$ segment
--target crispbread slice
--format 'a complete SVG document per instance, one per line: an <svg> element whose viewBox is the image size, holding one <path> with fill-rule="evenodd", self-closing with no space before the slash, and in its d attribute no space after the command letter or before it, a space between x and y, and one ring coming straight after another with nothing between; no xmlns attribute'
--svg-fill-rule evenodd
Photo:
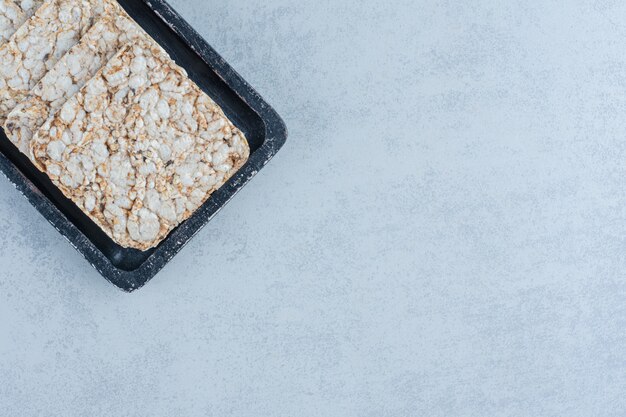
<svg viewBox="0 0 626 417"><path fill-rule="evenodd" d="M108 10L112 13L112 9L121 8L115 0L46 0L33 17L20 27L0 49L0 124L4 124L9 112L15 107L71 47L75 45L101 14Z"/></svg>
<svg viewBox="0 0 626 417"><path fill-rule="evenodd" d="M12 0L0 0L0 46L6 42L28 18L32 16L37 8L43 3L43 0L24 0L20 2L15 2Z"/></svg>
<svg viewBox="0 0 626 417"><path fill-rule="evenodd" d="M61 57L75 44L91 25L91 11L90 2L83 0L47 0L31 19L26 22L0 49L0 119L3 123L10 110L25 97L28 92Z"/></svg>
<svg viewBox="0 0 626 417"><path fill-rule="evenodd" d="M68 198L72 200L116 242L122 246L145 250L155 246L174 228L189 217L246 162L249 156L249 148L244 134L231 123L217 104L211 100L163 50L151 40L141 40L126 46L75 95L65 103L55 117L47 121L31 141L31 157Z"/></svg>
<svg viewBox="0 0 626 417"><path fill-rule="evenodd" d="M142 36L148 36L137 24L124 14L104 14L85 35L39 82L24 100L14 108L8 116L5 125L5 132L10 140L23 152L28 154L30 141L35 132L43 125L47 118L55 114L57 110L106 64L109 59L127 43Z"/></svg>

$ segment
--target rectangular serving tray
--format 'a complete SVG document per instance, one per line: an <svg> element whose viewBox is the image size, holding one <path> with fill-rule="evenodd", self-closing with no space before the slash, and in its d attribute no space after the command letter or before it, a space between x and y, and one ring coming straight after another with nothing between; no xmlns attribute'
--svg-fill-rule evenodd
<svg viewBox="0 0 626 417"><path fill-rule="evenodd" d="M163 0L118 0L122 6L171 56L178 64L185 68L191 78L221 106L226 114L236 126L244 132L250 144L251 154L249 161L190 218L179 226L157 247L145 252L121 247L112 240L71 201L63 196L46 175L40 172L7 138L4 131L0 131L0 170L54 227L110 282L125 291L131 292L143 286L151 279L209 222L258 171L264 167L285 143L287 136L286 126L278 115L241 76L237 74L189 24Z"/></svg>

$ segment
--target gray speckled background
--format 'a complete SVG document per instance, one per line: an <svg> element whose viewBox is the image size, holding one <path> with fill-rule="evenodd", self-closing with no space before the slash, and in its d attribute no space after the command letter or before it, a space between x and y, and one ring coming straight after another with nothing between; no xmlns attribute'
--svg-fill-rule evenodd
<svg viewBox="0 0 626 417"><path fill-rule="evenodd" d="M290 127L290 138L282 153L154 280L140 292L126 296L104 281L3 178L0 187L0 416L370 416L617 416L626 416L626 6L620 1L437 1L235 0L216 2L174 0L170 1L276 108Z"/></svg>

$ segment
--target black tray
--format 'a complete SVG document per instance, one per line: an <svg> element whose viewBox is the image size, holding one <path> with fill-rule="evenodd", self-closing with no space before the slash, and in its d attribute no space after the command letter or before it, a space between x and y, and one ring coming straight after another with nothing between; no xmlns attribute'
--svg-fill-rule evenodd
<svg viewBox="0 0 626 417"><path fill-rule="evenodd" d="M0 169L15 186L60 233L109 281L125 291L132 291L141 287L157 274L210 219L261 169L265 166L283 145L287 135L285 125L277 114L199 35L164 0L118 0L125 10L152 36L158 41L179 65L186 69L190 77L219 104L236 126L244 132L250 144L251 154L249 161L190 218L178 227L157 247L145 252L121 247L115 243L69 199L65 198L49 179L32 165L5 136L4 131L0 131Z"/></svg>

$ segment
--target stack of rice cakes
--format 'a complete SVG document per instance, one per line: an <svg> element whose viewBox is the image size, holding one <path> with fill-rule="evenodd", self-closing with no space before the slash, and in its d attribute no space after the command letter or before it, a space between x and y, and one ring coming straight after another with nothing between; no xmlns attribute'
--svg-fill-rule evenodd
<svg viewBox="0 0 626 417"><path fill-rule="evenodd" d="M157 245L177 226L189 217L246 162L249 156L249 147L244 134L231 123L217 104L197 86L163 49L132 20L115 0L32 0L16 1L0 0L3 4L0 8L0 118L7 137L109 236L123 247L146 250ZM8 22L20 22L21 26L8 29Z"/></svg>

